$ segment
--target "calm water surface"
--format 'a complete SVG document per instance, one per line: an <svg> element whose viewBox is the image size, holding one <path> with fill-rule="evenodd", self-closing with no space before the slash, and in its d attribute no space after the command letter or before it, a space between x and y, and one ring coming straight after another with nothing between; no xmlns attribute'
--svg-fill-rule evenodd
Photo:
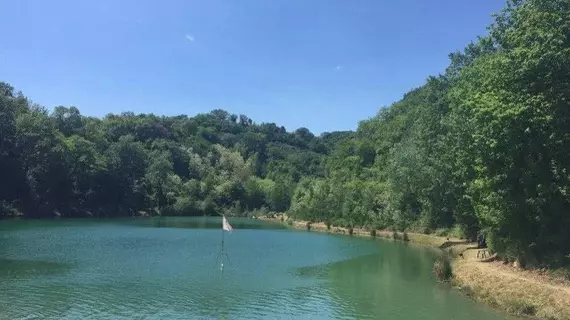
<svg viewBox="0 0 570 320"><path fill-rule="evenodd" d="M403 319L474 320L507 318L465 298L455 291L437 284L430 272L435 256L432 250L402 243L288 230L274 224L260 221L229 219L235 231L225 237L228 258L222 275L218 259L221 239L220 218L143 218L126 220L0 221L0 319Z"/></svg>

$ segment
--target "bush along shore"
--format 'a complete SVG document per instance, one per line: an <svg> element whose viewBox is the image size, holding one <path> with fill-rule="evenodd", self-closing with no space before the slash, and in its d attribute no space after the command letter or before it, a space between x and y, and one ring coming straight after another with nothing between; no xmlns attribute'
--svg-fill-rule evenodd
<svg viewBox="0 0 570 320"><path fill-rule="evenodd" d="M440 281L449 283L469 297L515 316L528 316L539 319L558 320L565 320L570 319L570 272L566 274L558 274L543 270L525 270L500 260L494 255L488 255L487 249L477 249L477 244L463 239L424 234L360 228L347 228L321 222L298 221L285 217L260 217L260 219L279 222L291 228L308 231L341 234L349 236L374 237L398 241L404 241L436 248L442 251L435 263L433 272L436 277Z"/></svg>

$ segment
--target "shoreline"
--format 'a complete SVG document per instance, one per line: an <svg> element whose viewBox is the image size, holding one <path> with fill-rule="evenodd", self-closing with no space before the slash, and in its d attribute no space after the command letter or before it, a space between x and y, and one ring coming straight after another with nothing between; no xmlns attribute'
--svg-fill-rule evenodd
<svg viewBox="0 0 570 320"><path fill-rule="evenodd" d="M282 221L280 217L271 218L265 217L257 217L262 220L278 222L290 228L327 233L361 237L382 238L409 242L431 247L450 253L453 273L451 283L453 287L472 299L514 316L519 316L550 320L570 320L570 281L566 281L547 274L544 270L540 271L522 270L492 259L478 259L476 245L460 239L442 237L424 234L401 232L396 232L385 230L367 230L360 228L347 228L332 226L329 229L325 223L310 223L306 221L293 221L286 218Z"/></svg>

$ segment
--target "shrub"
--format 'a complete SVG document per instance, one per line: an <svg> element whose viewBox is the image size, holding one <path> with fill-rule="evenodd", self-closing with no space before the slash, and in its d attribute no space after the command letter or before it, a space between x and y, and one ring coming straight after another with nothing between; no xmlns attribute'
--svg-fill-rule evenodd
<svg viewBox="0 0 570 320"><path fill-rule="evenodd" d="M463 229L459 225L455 225L449 232L449 236L457 238L462 240L463 239L467 238L467 237Z"/></svg>
<svg viewBox="0 0 570 320"><path fill-rule="evenodd" d="M450 280L452 276L452 269L449 257L446 255L440 255L436 260L434 264L433 270L434 274L438 280L438 281L445 282Z"/></svg>
<svg viewBox="0 0 570 320"><path fill-rule="evenodd" d="M161 211L162 215L169 216L190 216L201 215L202 211L198 203L192 199L187 197L177 197L175 203L166 207Z"/></svg>

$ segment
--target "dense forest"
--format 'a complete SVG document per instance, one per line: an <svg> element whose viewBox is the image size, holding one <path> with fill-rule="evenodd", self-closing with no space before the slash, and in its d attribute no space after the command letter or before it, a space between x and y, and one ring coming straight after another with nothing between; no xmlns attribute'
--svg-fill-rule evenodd
<svg viewBox="0 0 570 320"><path fill-rule="evenodd" d="M45 109L32 103L4 82L0 86L0 177L0 215L23 215L31 217L72 217L91 216L102 217L143 214L158 215L208 215L225 212L234 216L257 210L287 212L295 185L303 177L324 177L323 162L335 143L350 136L351 132L337 132L316 137L307 128L300 128L292 134L272 123L258 125L244 115L239 116L220 110L195 116L158 117L153 115L126 113L118 115L111 114L101 119L82 116L77 108L58 106L50 113Z"/></svg>
<svg viewBox="0 0 570 320"><path fill-rule="evenodd" d="M522 263L567 264L570 250L570 83L570 0L510 0L503 11L497 14L486 35L450 56L450 65L442 74L428 78L424 85L405 94L403 99L383 109L375 116L360 123L356 132L333 132L315 136L305 127L291 133L272 123L257 124L247 117L218 110L195 116L164 117L126 113L98 118L82 116L76 107L56 107L52 112L33 104L5 82L0 88L0 216L21 215L32 217L120 216L144 213L155 215L207 215L221 212L238 215L286 212L294 218L346 226L419 231L428 233L444 231L473 240L479 233L485 233L490 247L506 259L517 259Z"/></svg>
<svg viewBox="0 0 570 320"><path fill-rule="evenodd" d="M339 143L325 162L325 177L304 178L295 189L290 210L295 217L377 228L411 229L430 233L439 228L452 229L455 234L474 239L479 232L488 234L488 245L505 259L519 259L523 263L568 263L570 253L570 95L570 0L529 0L525 1L510 1L502 12L496 15L487 35L470 44L461 52L450 54L450 65L442 74L429 78L424 85L407 93L402 100L383 110L375 117L360 123L355 135Z"/></svg>

